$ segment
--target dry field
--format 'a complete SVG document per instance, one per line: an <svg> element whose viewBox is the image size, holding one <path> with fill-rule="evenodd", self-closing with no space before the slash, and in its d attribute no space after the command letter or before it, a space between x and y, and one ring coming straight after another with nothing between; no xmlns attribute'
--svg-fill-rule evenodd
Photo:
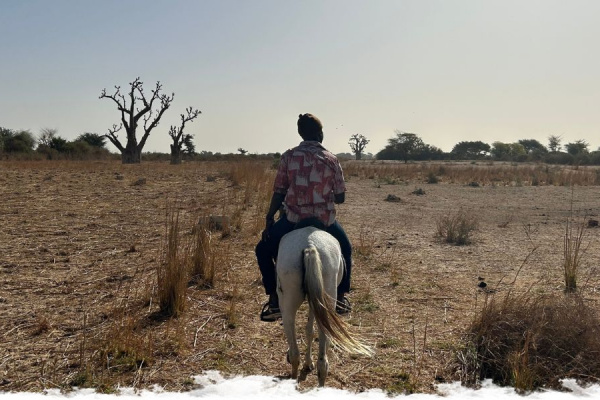
<svg viewBox="0 0 600 400"><path fill-rule="evenodd" d="M265 298L254 256L273 177L269 162L194 163L175 166L162 163L123 165L113 162L0 162L0 391L34 391L52 387L89 386L110 392L116 385L143 387L159 384L170 390L184 390L193 386L192 376L213 368L228 374L259 374L285 377L290 372L285 361L286 344L281 324L260 322L258 316ZM339 207L339 218L354 245L353 312L346 320L375 350L375 357L355 357L332 350L327 385L354 390L380 388L394 392L431 390L436 381L458 379L455 357L466 327L481 309L485 296L500 295L510 289L561 293L564 288L562 265L566 221L571 215L578 224L599 216L599 175L595 169L501 164L413 164L350 162L344 164L347 182L347 202ZM228 215L233 223L229 232L213 232L211 244L217 270L213 288L195 284L186 289L186 310L177 318L165 318L156 312L157 267L164 261L167 209L178 210L182 244L187 241L200 216ZM588 302L597 309L600 296L598 228L584 228L584 252L577 284ZM460 210L476 219L478 227L469 246L453 246L436 237L437 221ZM310 373L300 387L316 387L316 376ZM395 195L398 201L386 201L389 195ZM488 284L484 290L478 286L482 280Z"/></svg>

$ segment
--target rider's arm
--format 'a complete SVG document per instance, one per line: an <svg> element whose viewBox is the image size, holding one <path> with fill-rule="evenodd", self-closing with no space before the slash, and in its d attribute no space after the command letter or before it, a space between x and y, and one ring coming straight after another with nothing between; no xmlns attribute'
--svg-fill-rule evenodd
<svg viewBox="0 0 600 400"><path fill-rule="evenodd" d="M274 221L274 217L276 213L280 208L285 198L285 194L276 192L274 192L272 197L271 200L268 212L266 218L267 221Z"/></svg>
<svg viewBox="0 0 600 400"><path fill-rule="evenodd" d="M345 193L346 189L345 182L341 165L340 164L336 157L335 160L335 172L333 178L333 184L334 204L340 204L344 203L345 199Z"/></svg>

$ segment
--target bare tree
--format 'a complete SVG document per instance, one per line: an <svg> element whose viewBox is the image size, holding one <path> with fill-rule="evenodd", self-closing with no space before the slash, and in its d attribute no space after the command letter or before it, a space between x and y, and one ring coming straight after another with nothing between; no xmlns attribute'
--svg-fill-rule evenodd
<svg viewBox="0 0 600 400"><path fill-rule="evenodd" d="M356 160L361 160L362 155L363 151L368 143L369 143L369 141L364 135L360 134L355 134L350 137L350 139L349 144L353 153L355 154L356 158Z"/></svg>
<svg viewBox="0 0 600 400"><path fill-rule="evenodd" d="M240 147L239 149L238 147L238 152L243 156L248 153L248 151Z"/></svg>
<svg viewBox="0 0 600 400"><path fill-rule="evenodd" d="M186 114L181 114L181 123L179 127L171 125L169 132L168 132L174 143L170 145L171 151L171 164L180 164L182 159L183 146L185 145L188 151L192 140L193 135L184 133L185 124L192 121L200 115L202 111L195 110L191 107L186 109Z"/></svg>
<svg viewBox="0 0 600 400"><path fill-rule="evenodd" d="M151 91L152 94L148 100L143 89L143 83L138 76L133 82L129 83L130 89L127 96L121 93L120 86L115 86L115 92L111 95L107 94L105 89L103 89L99 98L107 98L113 100L121 114L121 125L114 124L105 136L121 153L123 163L127 164L140 163L142 150L150 133L158 124L163 114L170 106L174 97L174 92L170 96L161 92L163 86L157 81L155 89ZM124 126L127 139L125 146L120 142L116 135ZM136 135L137 127L143 117L143 134L139 142ZM155 102L157 102L155 110Z"/></svg>

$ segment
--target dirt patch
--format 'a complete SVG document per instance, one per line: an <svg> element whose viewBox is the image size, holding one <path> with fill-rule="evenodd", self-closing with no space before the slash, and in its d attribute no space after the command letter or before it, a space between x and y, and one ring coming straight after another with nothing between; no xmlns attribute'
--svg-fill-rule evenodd
<svg viewBox="0 0 600 400"><path fill-rule="evenodd" d="M157 383L170 390L183 390L193 385L189 377L213 368L228 374L259 374L285 376L290 372L284 356L287 349L281 325L260 322L258 316L265 299L253 250L260 236L256 223L264 219L257 196L227 178L232 166L226 163L198 163L173 166L157 162L127 167L114 162L3 162L0 169L0 390L39 390L46 387L93 386L107 391L113 385L147 387ZM347 322L376 349L375 357L352 357L333 350L327 385L355 390L378 388L393 391L430 391L435 381L455 379L455 371L448 367L466 326L479 310L485 295L504 292L529 254L516 286L550 292L562 292L562 248L566 218L573 212L583 221L599 218L599 186L560 186L484 185L474 188L459 182L426 185L427 196L410 195L424 179L408 177L384 183L368 176L348 176L346 203L339 207L338 215L355 248L351 301L354 309ZM231 217L233 227L227 235L213 234L217 251L222 253L214 288L189 287L185 314L176 320L159 318L155 301L156 270L164 240L167 204L177 204L183 234L190 233L201 217L220 215ZM461 208L479 220L471 246L453 246L436 239L436 220ZM600 281L595 270L600 252L597 228L586 228L586 251L579 281L588 302L598 304ZM316 387L316 376L310 374L300 387ZM385 201L391 191L403 202ZM254 168L269 168L258 162Z"/></svg>

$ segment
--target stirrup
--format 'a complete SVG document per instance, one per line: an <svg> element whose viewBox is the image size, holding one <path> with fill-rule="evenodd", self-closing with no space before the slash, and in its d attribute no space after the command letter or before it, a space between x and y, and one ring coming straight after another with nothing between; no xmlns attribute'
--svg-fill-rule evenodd
<svg viewBox="0 0 600 400"><path fill-rule="evenodd" d="M342 299L336 301L336 313L340 315L344 315L350 313L352 309L351 304L347 297L342 295Z"/></svg>
<svg viewBox="0 0 600 400"><path fill-rule="evenodd" d="M279 307L271 307L270 302L266 302L268 303L265 303L262 309L260 316L261 321L268 322L274 322L281 318L281 313Z"/></svg>

